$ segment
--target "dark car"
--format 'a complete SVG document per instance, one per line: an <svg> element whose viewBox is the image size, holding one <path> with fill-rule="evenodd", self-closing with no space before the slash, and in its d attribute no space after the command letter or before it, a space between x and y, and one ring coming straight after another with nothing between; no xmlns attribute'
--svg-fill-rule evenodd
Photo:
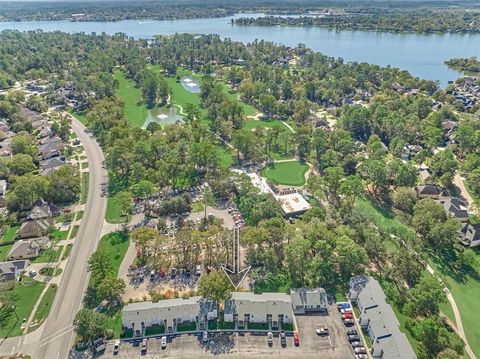
<svg viewBox="0 0 480 359"><path fill-rule="evenodd" d="M280 332L280 338L281 346L284 347L286 346L286 336L284 331Z"/></svg>
<svg viewBox="0 0 480 359"><path fill-rule="evenodd" d="M346 331L346 334L349 335L358 335L358 334L357 330L353 329L350 329Z"/></svg>
<svg viewBox="0 0 480 359"><path fill-rule="evenodd" d="M349 335L348 338L349 342L361 341L361 337L358 335Z"/></svg>
<svg viewBox="0 0 480 359"><path fill-rule="evenodd" d="M171 277L172 279L176 278L177 274L177 270L176 268L172 268L171 271Z"/></svg>
<svg viewBox="0 0 480 359"><path fill-rule="evenodd" d="M355 323L353 319L344 319L343 321L344 325L348 327L356 325L355 324Z"/></svg>

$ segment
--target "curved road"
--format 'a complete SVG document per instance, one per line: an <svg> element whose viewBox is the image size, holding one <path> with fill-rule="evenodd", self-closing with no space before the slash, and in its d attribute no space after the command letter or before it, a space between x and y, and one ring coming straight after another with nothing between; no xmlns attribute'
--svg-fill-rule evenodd
<svg viewBox="0 0 480 359"><path fill-rule="evenodd" d="M89 276L87 269L88 259L97 247L100 237L106 209L106 197L102 197L102 187L107 181L107 173L102 167L104 156L102 151L95 139L85 132L85 126L72 116L72 127L85 149L89 165L89 190L83 218L58 290L49 315L45 323L43 332L36 348L35 352L31 353L35 359L63 359L68 357L68 353L72 345L74 336L72 323L76 314L81 307L84 293L88 284Z"/></svg>

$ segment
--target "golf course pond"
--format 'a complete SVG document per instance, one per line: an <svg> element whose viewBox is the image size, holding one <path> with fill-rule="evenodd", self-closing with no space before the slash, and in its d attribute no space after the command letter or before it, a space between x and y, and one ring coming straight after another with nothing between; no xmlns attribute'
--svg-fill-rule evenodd
<svg viewBox="0 0 480 359"><path fill-rule="evenodd" d="M185 76L180 79L181 83L185 90L186 90L192 93L200 93L201 91L200 84L199 80L195 78L192 76Z"/></svg>
<svg viewBox="0 0 480 359"><path fill-rule="evenodd" d="M176 123L178 121L183 122L183 116L178 114L177 113L177 108L173 106L167 107L155 107L148 110L148 114L142 127L144 130L150 122L155 122L161 125L172 124Z"/></svg>

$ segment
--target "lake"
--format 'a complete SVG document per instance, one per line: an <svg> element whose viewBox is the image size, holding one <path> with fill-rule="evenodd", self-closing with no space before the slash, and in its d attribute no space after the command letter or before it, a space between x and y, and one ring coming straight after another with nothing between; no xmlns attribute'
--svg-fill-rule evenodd
<svg viewBox="0 0 480 359"><path fill-rule="evenodd" d="M58 21L0 22L0 30L15 29L22 31L41 29L45 31L54 31L96 33L104 32L110 34L121 32L135 38L151 38L158 33L165 35L184 32L204 34L216 33L222 37L246 43L262 39L290 46L302 43L308 47L330 56L341 57L347 61L367 62L384 66L390 65L404 69L419 77L439 81L443 87L448 81L456 79L459 74L447 68L443 61L455 57L463 57L480 56L480 34L453 34L439 35L399 34L356 31L338 31L318 28L239 26L231 25L231 19L245 16L260 17L264 14L238 14L232 17L200 19L158 21L143 21L133 20L114 22L80 22Z"/></svg>

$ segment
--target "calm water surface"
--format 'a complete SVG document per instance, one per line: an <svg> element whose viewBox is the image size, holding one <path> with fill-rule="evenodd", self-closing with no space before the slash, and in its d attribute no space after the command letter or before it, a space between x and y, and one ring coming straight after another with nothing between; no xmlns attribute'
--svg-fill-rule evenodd
<svg viewBox="0 0 480 359"><path fill-rule="evenodd" d="M368 62L384 66L389 65L405 69L417 76L428 79L438 80L444 87L448 81L458 77L458 73L448 69L443 62L454 57L463 57L480 56L480 35L447 34L443 35L413 35L352 31L337 31L317 28L237 26L231 24L231 19L244 16L259 16L263 14L238 14L233 17L210 19L200 19L161 21L141 21L133 20L107 23L103 22L72 22L64 21L0 22L0 30L15 29L22 31L40 29L44 31L54 31L96 33L104 32L110 34L122 32L135 38L150 38L157 34L170 34L188 32L207 34L213 33L218 34L223 38L229 38L246 43L258 39L262 39L291 46L303 43L308 47L328 55L342 58L348 61Z"/></svg>

